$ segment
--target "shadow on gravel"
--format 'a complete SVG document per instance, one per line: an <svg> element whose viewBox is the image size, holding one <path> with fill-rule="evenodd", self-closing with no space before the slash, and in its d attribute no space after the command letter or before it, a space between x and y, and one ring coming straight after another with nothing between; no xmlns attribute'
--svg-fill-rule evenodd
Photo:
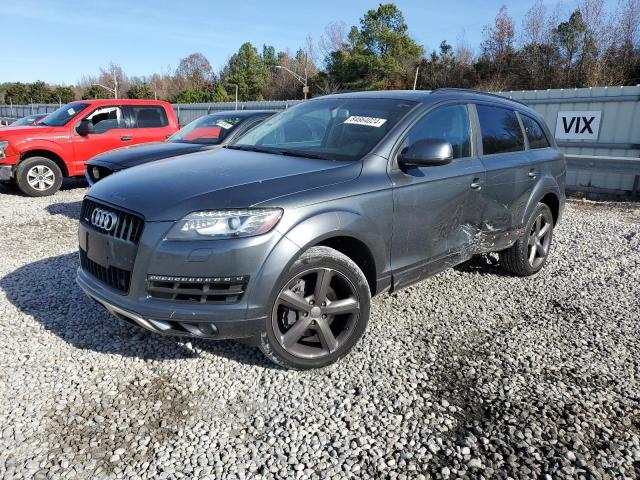
<svg viewBox="0 0 640 480"><path fill-rule="evenodd" d="M24 266L0 278L0 288L5 294L8 301L25 314L31 316L48 330L76 348L143 359L160 360L193 359L198 358L202 350L245 364L275 368L274 364L268 361L257 348L233 341L211 341L163 336L154 334L115 318L83 294L75 282L76 271L78 267L78 254L74 253L43 259Z"/></svg>
<svg viewBox="0 0 640 480"><path fill-rule="evenodd" d="M80 216L82 201L76 201L74 202L56 203L48 205L45 209L52 215L63 215L73 220L78 220Z"/></svg>
<svg viewBox="0 0 640 480"><path fill-rule="evenodd" d="M457 272L472 273L476 273L482 275L491 275L503 277L513 276L501 268L497 262L497 259L486 255L475 255L468 261L453 267Z"/></svg>
<svg viewBox="0 0 640 480"><path fill-rule="evenodd" d="M88 184L84 177L71 177L63 179L62 184L60 190L70 190L78 188L87 188ZM0 183L0 194L9 194L21 196L25 196L17 187L14 183Z"/></svg>

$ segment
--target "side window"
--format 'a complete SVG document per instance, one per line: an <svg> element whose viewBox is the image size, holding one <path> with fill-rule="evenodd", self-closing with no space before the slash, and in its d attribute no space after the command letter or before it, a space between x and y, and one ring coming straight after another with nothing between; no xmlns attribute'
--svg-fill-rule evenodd
<svg viewBox="0 0 640 480"><path fill-rule="evenodd" d="M169 122L164 108L157 106L133 106L131 109L132 117L134 121L134 126L137 128L157 128L166 127Z"/></svg>
<svg viewBox="0 0 640 480"><path fill-rule="evenodd" d="M125 128L125 123L121 108L117 106L111 106L99 108L87 116L86 120L90 120L94 127L94 133L99 134L104 133L110 130Z"/></svg>
<svg viewBox="0 0 640 480"><path fill-rule="evenodd" d="M482 137L483 151L485 155L510 152L515 152L524 150L524 139L521 127L517 117L514 111L505 108L482 105L477 105L477 109L480 125Z"/></svg>
<svg viewBox="0 0 640 480"><path fill-rule="evenodd" d="M549 142L542 128L538 122L527 115L521 114L520 116L522 120L525 130L529 144L529 149L536 149L545 148L550 146Z"/></svg>
<svg viewBox="0 0 640 480"><path fill-rule="evenodd" d="M471 154L471 148L469 118L467 107L464 105L455 105L453 106L443 107L431 112L417 122L410 130L402 146L401 151L409 147L417 141L425 139L433 139L444 140L448 142L452 145L454 159L457 158L469 157Z"/></svg>

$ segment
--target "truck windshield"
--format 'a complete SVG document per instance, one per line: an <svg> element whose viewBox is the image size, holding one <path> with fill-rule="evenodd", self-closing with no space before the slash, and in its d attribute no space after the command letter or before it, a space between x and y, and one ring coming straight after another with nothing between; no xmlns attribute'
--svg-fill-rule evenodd
<svg viewBox="0 0 640 480"><path fill-rule="evenodd" d="M169 142L204 144L211 145L216 145L221 143L235 128L242 120L239 116L214 114L202 117L188 124L169 138Z"/></svg>
<svg viewBox="0 0 640 480"><path fill-rule="evenodd" d="M341 160L355 160L363 157L415 106L416 102L390 98L345 98L335 97L313 100L302 103L269 119L243 136L231 148L317 158Z"/></svg>
<svg viewBox="0 0 640 480"><path fill-rule="evenodd" d="M77 102L72 102L61 107L44 118L40 123L40 125L53 126L63 126L67 123L80 112L86 108L89 104Z"/></svg>

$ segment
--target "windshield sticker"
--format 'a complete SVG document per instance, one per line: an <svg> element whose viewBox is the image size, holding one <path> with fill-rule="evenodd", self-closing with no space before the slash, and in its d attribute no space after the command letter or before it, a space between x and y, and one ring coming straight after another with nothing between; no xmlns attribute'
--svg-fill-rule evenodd
<svg viewBox="0 0 640 480"><path fill-rule="evenodd" d="M225 129L229 129L233 127L233 125L223 120L220 120L216 122L216 125L220 127Z"/></svg>
<svg viewBox="0 0 640 480"><path fill-rule="evenodd" d="M360 116L351 116L346 120L345 119L344 124L350 124L368 126L379 128L388 120L386 119L372 117Z"/></svg>
<svg viewBox="0 0 640 480"><path fill-rule="evenodd" d="M72 116L76 113L74 109L73 108L69 108L67 111L68 115Z"/></svg>

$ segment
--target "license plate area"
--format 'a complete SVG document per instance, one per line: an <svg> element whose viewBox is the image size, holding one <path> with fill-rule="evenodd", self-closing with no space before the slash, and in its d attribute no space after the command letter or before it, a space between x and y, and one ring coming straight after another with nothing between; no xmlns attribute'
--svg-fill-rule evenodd
<svg viewBox="0 0 640 480"><path fill-rule="evenodd" d="M114 267L128 271L132 271L137 249L136 245L87 228L80 224L79 235L79 246L86 254L89 259L101 266L105 268Z"/></svg>

